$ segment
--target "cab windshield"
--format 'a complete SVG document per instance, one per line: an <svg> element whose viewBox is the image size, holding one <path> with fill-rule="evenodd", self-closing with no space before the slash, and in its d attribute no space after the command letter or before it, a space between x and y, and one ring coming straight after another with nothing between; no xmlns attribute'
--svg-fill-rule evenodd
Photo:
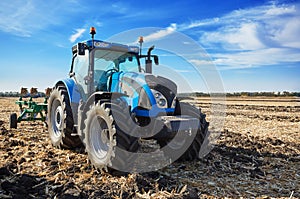
<svg viewBox="0 0 300 199"><path fill-rule="evenodd" d="M139 68L139 64L137 56L137 54L125 52L106 50L96 50L94 53L93 72L94 80L94 84L96 88L97 91L108 91L109 89L109 79L114 72L140 72Z"/></svg>
<svg viewBox="0 0 300 199"><path fill-rule="evenodd" d="M133 53L120 52L116 51L104 50L96 50L94 56L94 70L109 71L107 70L113 69L117 71L118 72L124 71L125 72L140 72L139 67L138 58L137 60L137 55Z"/></svg>

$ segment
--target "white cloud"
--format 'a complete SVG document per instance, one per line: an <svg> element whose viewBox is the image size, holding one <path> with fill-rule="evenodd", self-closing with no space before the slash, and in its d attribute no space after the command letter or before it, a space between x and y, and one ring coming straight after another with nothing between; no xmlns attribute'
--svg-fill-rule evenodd
<svg viewBox="0 0 300 199"><path fill-rule="evenodd" d="M151 34L150 34L146 36L144 36L144 41L147 42L158 40L163 38L175 32L177 28L177 24L173 23L170 26L162 30L160 30Z"/></svg>
<svg viewBox="0 0 300 199"><path fill-rule="evenodd" d="M179 30L193 33L197 32L199 35L199 41L206 49L210 49L211 56L215 64L225 69L240 68L258 67L283 63L294 63L300 61L300 42L299 38L300 32L300 12L299 5L295 4L285 4L281 5L273 3L246 9L235 10L221 17L195 21L190 23L177 25Z"/></svg>
<svg viewBox="0 0 300 199"><path fill-rule="evenodd" d="M189 62L198 66L209 66L213 65L213 62L209 60L202 60L196 59L193 59L189 60Z"/></svg>
<svg viewBox="0 0 300 199"><path fill-rule="evenodd" d="M178 70L180 69L176 70L176 69L173 71L180 73L193 73L196 71L192 70L186 70L182 69Z"/></svg>
<svg viewBox="0 0 300 199"><path fill-rule="evenodd" d="M196 28L204 26L208 26L213 25L218 23L220 19L218 18L214 18L212 19L198 20L190 22L191 23L182 24L178 25L178 29L183 30L189 29Z"/></svg>
<svg viewBox="0 0 300 199"><path fill-rule="evenodd" d="M81 29L76 29L76 33L72 34L69 39L71 43L72 42L73 43L74 42L79 38L83 35L82 34L87 30L83 28Z"/></svg>
<svg viewBox="0 0 300 199"><path fill-rule="evenodd" d="M0 16L1 20L0 21L0 29L5 32L9 32L20 35L25 37L29 37L31 33L30 28L24 28L24 25L30 16L31 13L34 13L34 7L30 1L23 2L23 6L15 6L15 4L13 4L7 1L1 1L0 5L1 9ZM28 25L32 26L33 25L27 24Z"/></svg>
<svg viewBox="0 0 300 199"><path fill-rule="evenodd" d="M224 70L231 69L252 68L273 65L287 63L299 62L300 60L299 53L291 49L273 48L267 48L269 49L264 49L253 51L240 52L230 53L222 53L224 54L219 53L213 54L213 61L216 65L221 67L220 69Z"/></svg>
<svg viewBox="0 0 300 199"><path fill-rule="evenodd" d="M254 49L260 49L266 46L261 42L257 36L258 35L257 26L259 26L255 23L250 22L250 23L241 24L241 27L238 28L237 32L232 32L224 37L226 39L228 43L236 44L242 49L250 50Z"/></svg>
<svg viewBox="0 0 300 199"><path fill-rule="evenodd" d="M286 6L280 6L270 5L268 6L262 6L253 8L246 10L241 10L232 12L220 19L220 27L216 31L208 32L199 40L206 42L210 35L214 36L213 39L219 41L223 46L227 47L234 46L234 47L238 46L240 50L253 50L260 49L264 47L273 47L273 45L288 47L295 47L300 48L300 46L295 46L294 42L298 43L298 39L294 38L300 32L299 20L300 14L299 10L294 10L296 9L294 5ZM291 42L287 42L287 37L291 38L292 35L293 42L288 39Z"/></svg>
<svg viewBox="0 0 300 199"><path fill-rule="evenodd" d="M272 7L268 8L265 13L267 14L265 15L276 16L286 14L294 14L296 11L296 9L294 5L288 7L284 6L279 7L273 4Z"/></svg>
<svg viewBox="0 0 300 199"><path fill-rule="evenodd" d="M96 21L95 24L97 27L102 27L103 25L103 23L99 21Z"/></svg>
<svg viewBox="0 0 300 199"><path fill-rule="evenodd" d="M235 49L252 50L264 48L266 46L260 40L257 36L258 32L257 28L258 24L250 22L251 23L248 23L240 24L240 27L229 27L225 29L218 32L208 32L203 34L201 38L202 43L214 44L216 43L221 44L226 48Z"/></svg>
<svg viewBox="0 0 300 199"><path fill-rule="evenodd" d="M19 36L24 37L30 37L36 32L45 30L48 27L52 25L59 25L64 23L65 16L77 9L78 9L72 1L61 1L57 0L49 1L43 1L42 3L38 0L22 1L24 0L14 0L13 2L7 1L0 1L0 6L1 10L0 15L0 31ZM65 15L57 14L59 13L64 13Z"/></svg>
<svg viewBox="0 0 300 199"><path fill-rule="evenodd" d="M280 43L283 47L287 47L296 48L300 49L300 41L299 37L300 33L300 22L299 17L293 17L286 21L281 21L277 30L273 36L274 37L272 37L275 42Z"/></svg>

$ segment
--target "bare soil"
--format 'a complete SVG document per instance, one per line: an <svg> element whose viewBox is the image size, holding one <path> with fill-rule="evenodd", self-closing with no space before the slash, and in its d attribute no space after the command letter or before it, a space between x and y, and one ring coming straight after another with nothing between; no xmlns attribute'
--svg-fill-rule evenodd
<svg viewBox="0 0 300 199"><path fill-rule="evenodd" d="M300 98L227 98L227 103L225 123L219 139L211 152L201 160L189 162L177 162L157 171L139 174L124 174L100 172L90 166L84 149L68 150L57 149L51 146L48 136L47 129L42 122L23 122L18 124L18 129L9 130L9 115L13 112L18 112L18 106L14 103L17 98L0 98L0 198L222 198L226 197L233 198L243 197L248 198L300 198ZM207 98L198 98L193 101L207 116L207 121L211 120L211 100Z"/></svg>

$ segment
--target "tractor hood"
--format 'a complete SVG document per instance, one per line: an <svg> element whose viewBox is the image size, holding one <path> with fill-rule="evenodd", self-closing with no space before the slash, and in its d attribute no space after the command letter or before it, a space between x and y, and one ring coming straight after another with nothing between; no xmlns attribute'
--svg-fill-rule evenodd
<svg viewBox="0 0 300 199"><path fill-rule="evenodd" d="M173 108L172 105L174 100L177 93L177 88L176 84L172 81L166 78L159 76L155 76L151 74L144 73L128 72L121 72L119 77L121 81L120 88L120 92L125 94L129 96L132 100L132 106L141 109L149 110L153 108L152 107L168 109L169 108ZM158 98L161 97L161 99L166 101L164 105L158 103Z"/></svg>

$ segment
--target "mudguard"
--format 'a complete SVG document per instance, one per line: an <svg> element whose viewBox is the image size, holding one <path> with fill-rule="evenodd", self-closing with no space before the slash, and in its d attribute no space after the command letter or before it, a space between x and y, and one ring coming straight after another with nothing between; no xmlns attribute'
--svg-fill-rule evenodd
<svg viewBox="0 0 300 199"><path fill-rule="evenodd" d="M150 103L150 106L156 104L155 98L154 97L145 79L145 75L143 74L138 73L134 72L127 72L121 74L120 79L122 83L130 85L135 91L134 95L132 96L137 97L133 101L132 107L137 107L138 105L138 100L140 93L138 92L142 89L146 98L146 95ZM119 93L121 91L120 89Z"/></svg>
<svg viewBox="0 0 300 199"><path fill-rule="evenodd" d="M76 103L78 104L81 98L81 95L77 86L74 79L70 78L66 78L66 79L61 80L56 83L56 87L57 87L62 84L64 85L67 90L69 97L71 103Z"/></svg>

